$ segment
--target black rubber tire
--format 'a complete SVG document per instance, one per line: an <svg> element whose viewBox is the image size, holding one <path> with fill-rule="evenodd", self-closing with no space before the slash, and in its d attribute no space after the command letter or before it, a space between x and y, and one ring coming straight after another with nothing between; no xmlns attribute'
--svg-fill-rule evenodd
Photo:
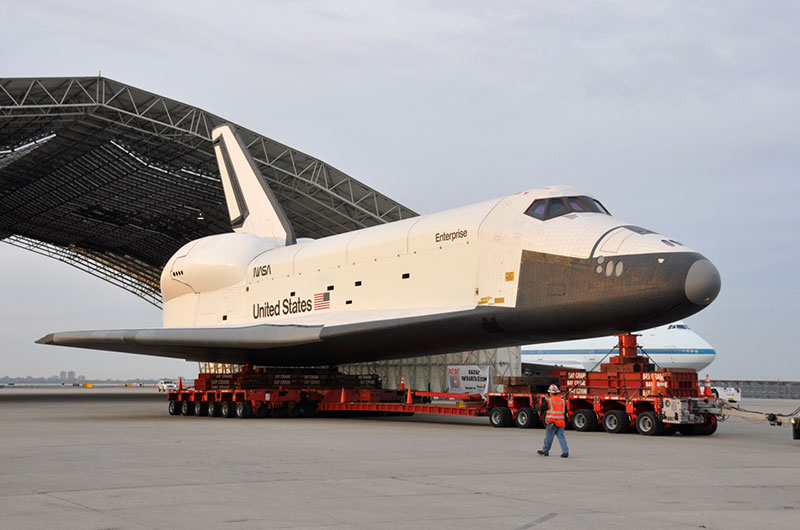
<svg viewBox="0 0 800 530"><path fill-rule="evenodd" d="M270 417L275 418L286 418L288 415L288 411L285 405L271 408L269 412Z"/></svg>
<svg viewBox="0 0 800 530"><path fill-rule="evenodd" d="M578 409L573 415L570 421L574 430L581 432L586 432L594 430L597 425L597 415L591 409Z"/></svg>
<svg viewBox="0 0 800 530"><path fill-rule="evenodd" d="M168 404L168 411L170 415L180 415L181 413L181 408L180 404L181 403L176 400L170 400Z"/></svg>
<svg viewBox="0 0 800 530"><path fill-rule="evenodd" d="M308 401L301 401L297 406L299 416L303 418L310 418L314 416L315 412L315 403Z"/></svg>
<svg viewBox="0 0 800 530"><path fill-rule="evenodd" d="M511 410L507 407L496 407L490 410L489 417L490 424L494 427L502 428L511 426L513 423L513 416Z"/></svg>
<svg viewBox="0 0 800 530"><path fill-rule="evenodd" d="M201 401L195 401L194 404L194 414L197 416L207 416L208 412L208 407L207 409L208 403Z"/></svg>
<svg viewBox="0 0 800 530"><path fill-rule="evenodd" d="M236 403L235 412L237 417L241 419L246 419L252 417L252 404L249 402L240 402Z"/></svg>
<svg viewBox="0 0 800 530"><path fill-rule="evenodd" d="M234 417L236 414L236 403L229 401L223 401L221 404L221 414L223 417L230 418Z"/></svg>
<svg viewBox="0 0 800 530"><path fill-rule="evenodd" d="M796 440L800 440L800 417L793 419L792 425L793 439Z"/></svg>
<svg viewBox="0 0 800 530"><path fill-rule="evenodd" d="M655 436L660 435L664 428L664 424L657 416L655 412L651 411L647 411L638 415L636 422L636 428L639 434L646 436Z"/></svg>
<svg viewBox="0 0 800 530"><path fill-rule="evenodd" d="M625 411L617 410L610 410L603 416L602 423L603 427L606 432L614 434L625 432L630 425L630 419Z"/></svg>
<svg viewBox="0 0 800 530"><path fill-rule="evenodd" d="M712 416L708 416L707 422L705 426L702 430L700 434L709 436L714 434L717 430L718 424L716 417Z"/></svg>
<svg viewBox="0 0 800 530"><path fill-rule="evenodd" d="M185 416L189 416L194 415L194 406L192 402L188 401L182 401L181 404L181 414Z"/></svg>
<svg viewBox="0 0 800 530"><path fill-rule="evenodd" d="M674 424L668 424L664 423L664 428L661 434L663 436L669 436L673 435L678 432L678 426Z"/></svg>
<svg viewBox="0 0 800 530"><path fill-rule="evenodd" d="M221 403L217 401L209 401L208 404L207 409L208 416L215 417L221 417Z"/></svg>
<svg viewBox="0 0 800 530"><path fill-rule="evenodd" d="M536 415L531 407L521 407L517 412L515 419L516 426L520 428L527 429L532 428L535 423L535 419Z"/></svg>
<svg viewBox="0 0 800 530"><path fill-rule="evenodd" d="M678 432L683 436L692 436L699 435L702 431L704 427L704 424L682 424L678 426Z"/></svg>
<svg viewBox="0 0 800 530"><path fill-rule="evenodd" d="M257 418L264 418L267 416L268 410L265 404L261 404L258 409L254 413L254 417Z"/></svg>

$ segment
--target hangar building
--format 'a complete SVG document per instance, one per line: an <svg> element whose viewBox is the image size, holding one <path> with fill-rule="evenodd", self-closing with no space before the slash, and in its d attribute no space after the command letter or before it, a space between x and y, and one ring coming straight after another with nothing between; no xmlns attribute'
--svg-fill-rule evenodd
<svg viewBox="0 0 800 530"><path fill-rule="evenodd" d="M213 128L229 120L177 101L100 76L96 77L0 78L0 238L3 242L63 261L134 294L160 308L159 274L171 255L186 242L209 235L231 231L210 135ZM320 160L236 124L237 129L291 221L299 238L318 238L416 216L415 212ZM513 348L347 366L349 371L378 373L391 385L402 375L418 388L441 389L445 382L447 364L491 364L496 375L512 375L519 370L519 348Z"/></svg>

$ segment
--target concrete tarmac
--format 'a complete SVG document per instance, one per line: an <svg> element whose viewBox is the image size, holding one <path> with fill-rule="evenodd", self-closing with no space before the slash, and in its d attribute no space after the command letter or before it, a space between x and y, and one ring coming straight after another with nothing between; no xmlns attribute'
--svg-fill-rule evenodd
<svg viewBox="0 0 800 530"><path fill-rule="evenodd" d="M165 396L152 389L64 389L54 390L0 389L0 527L12 529L269 529L273 528L378 529L636 529L796 529L800 524L800 441L792 440L790 429L730 418L711 437L645 437L635 434L567 433L571 457L560 459L557 441L549 458L536 456L544 431L490 428L486 419L448 419L420 415L410 418L238 419L168 416ZM743 407L787 413L799 405L794 401L745 400Z"/></svg>

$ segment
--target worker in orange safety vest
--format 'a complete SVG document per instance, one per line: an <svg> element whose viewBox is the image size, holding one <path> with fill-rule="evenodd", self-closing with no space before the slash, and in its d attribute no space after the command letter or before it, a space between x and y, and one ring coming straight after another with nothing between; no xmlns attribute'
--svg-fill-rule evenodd
<svg viewBox="0 0 800 530"><path fill-rule="evenodd" d="M566 402L560 394L560 390L557 385L551 384L548 390L549 396L545 398L546 412L545 422L546 426L546 433L542 450L537 451L538 455L549 456L549 452L552 445L554 436L557 436L562 450L561 458L568 458L569 452L564 430L566 426Z"/></svg>

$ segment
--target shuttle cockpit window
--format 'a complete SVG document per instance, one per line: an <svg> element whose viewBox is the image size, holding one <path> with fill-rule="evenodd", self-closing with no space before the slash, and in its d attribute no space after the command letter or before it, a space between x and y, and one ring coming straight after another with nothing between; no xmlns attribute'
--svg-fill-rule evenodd
<svg viewBox="0 0 800 530"><path fill-rule="evenodd" d="M526 214L539 219L544 219L545 212L547 200L545 199L538 199L532 204L526 212Z"/></svg>
<svg viewBox="0 0 800 530"><path fill-rule="evenodd" d="M570 213L588 213L590 212L611 215L600 202L588 196L577 196L575 197L562 197L546 199L538 199L533 202L530 207L526 210L525 214L540 220L545 220L549 219Z"/></svg>
<svg viewBox="0 0 800 530"><path fill-rule="evenodd" d="M569 212L568 208L565 205L563 200L558 198L550 199L547 208L547 219L552 218L560 216L565 214Z"/></svg>

